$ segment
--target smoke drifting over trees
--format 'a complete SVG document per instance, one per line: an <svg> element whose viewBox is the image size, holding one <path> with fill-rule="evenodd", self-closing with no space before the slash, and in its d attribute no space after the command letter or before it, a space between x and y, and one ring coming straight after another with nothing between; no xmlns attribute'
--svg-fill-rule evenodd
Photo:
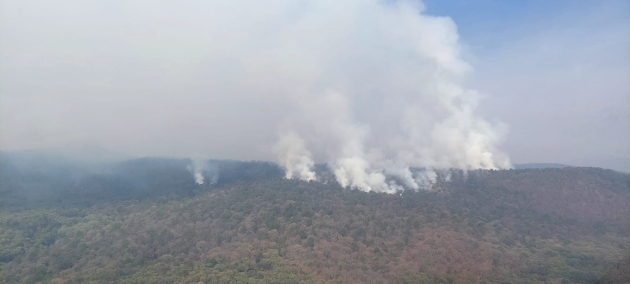
<svg viewBox="0 0 630 284"><path fill-rule="evenodd" d="M317 61L315 75L296 79L305 81L296 93L289 92L291 101L297 106L298 114L287 118L286 128L290 134L282 134L277 149L286 149L279 153L279 160L286 169L288 178L313 179L312 158L327 162L340 184L367 191L394 192L402 188L392 181L387 181L386 175L392 175L403 181L406 186L418 190L420 185L435 179L435 172L412 174L409 167L436 168L485 169L510 168L509 158L498 149L502 131L476 115L475 110L479 98L476 92L465 88L461 82L472 67L459 58L458 36L455 25L450 19L424 15L422 6L403 1L385 4L377 1L358 1L352 5L354 13L350 17L336 13L339 6L324 2L306 17L296 20L290 30L295 37L283 38L277 44ZM319 29L335 31L328 33L315 33L315 37L304 37L305 32ZM294 46L306 47L293 50ZM282 57L279 62L288 61Z"/></svg>
<svg viewBox="0 0 630 284"><path fill-rule="evenodd" d="M311 167L316 163L327 163L340 184L367 191L394 192L403 186L419 190L430 175L415 176L409 167L426 168L493 169L511 167L510 159L499 148L506 127L489 123L475 112L481 96L466 87L465 81L473 68L462 59L456 24L450 18L427 15L420 1L328 1L302 2L275 0L265 1L162 3L158 5L140 2L111 4L76 1L63 8L50 3L15 2L6 4L5 11L29 11L18 18L8 12L3 13L2 53L15 55L2 57L7 83L3 87L2 104L16 107L2 109L0 127L3 150L50 147L72 142L88 142L133 156L209 157L218 159L275 160L285 167L287 177L308 180L317 179ZM396 184L388 177L396 177Z"/></svg>

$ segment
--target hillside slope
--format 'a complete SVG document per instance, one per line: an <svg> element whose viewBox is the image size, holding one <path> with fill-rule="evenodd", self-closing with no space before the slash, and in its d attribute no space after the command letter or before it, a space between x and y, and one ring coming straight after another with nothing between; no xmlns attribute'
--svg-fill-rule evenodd
<svg viewBox="0 0 630 284"><path fill-rule="evenodd" d="M169 160L138 160L127 162L125 172L131 175L99 173L101 178L78 179L92 192L84 195L68 194L65 201L38 200L36 206L26 198L22 207L4 207L0 219L0 279L7 283L112 283L501 283L604 283L624 271L630 242L630 191L630 175L596 168L530 169L526 170L453 172L451 180L436 185L433 192L405 192L400 195L367 193L340 188L336 183L301 182L282 179L276 166L264 163L226 162L213 169L220 175L215 185L195 185L185 170L186 163ZM3 200L11 203L16 193L5 184ZM94 192L100 200L85 203ZM130 185L124 192L118 188L120 184ZM109 192L125 197L109 198ZM54 194L66 192L59 186ZM40 175L40 185L48 178ZM25 175L18 182L24 187Z"/></svg>
<svg viewBox="0 0 630 284"><path fill-rule="evenodd" d="M573 167L568 165L563 164L551 163L524 163L522 164L515 164L512 166L516 169L535 169L554 168L560 168Z"/></svg>

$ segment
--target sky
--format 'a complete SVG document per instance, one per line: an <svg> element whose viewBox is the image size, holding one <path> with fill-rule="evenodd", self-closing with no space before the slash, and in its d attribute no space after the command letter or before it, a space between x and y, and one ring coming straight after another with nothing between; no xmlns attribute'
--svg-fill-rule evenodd
<svg viewBox="0 0 630 284"><path fill-rule="evenodd" d="M375 179L370 169L392 169L391 165L478 168L502 168L509 163L543 162L602 167L630 172L630 2L626 1L388 1L267 1L264 6L256 1L70 1L64 2L0 0L0 150L7 151L91 144L131 156L169 156L251 160L302 161L331 162L341 169L360 164L367 180Z"/></svg>
<svg viewBox="0 0 630 284"><path fill-rule="evenodd" d="M483 106L486 118L497 118L509 124L509 135L504 145L514 162L552 162L572 165L605 167L630 172L630 1L470 1L427 1L428 12L443 15L450 15L458 25L460 35L471 53L470 61L475 68L474 79L476 88L488 94Z"/></svg>

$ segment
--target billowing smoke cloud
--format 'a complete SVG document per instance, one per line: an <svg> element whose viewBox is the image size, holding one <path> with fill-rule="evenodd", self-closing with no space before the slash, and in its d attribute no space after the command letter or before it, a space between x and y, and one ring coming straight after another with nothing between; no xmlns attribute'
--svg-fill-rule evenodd
<svg viewBox="0 0 630 284"><path fill-rule="evenodd" d="M300 114L293 117L293 129L301 131L306 141L294 139L297 147L307 163L295 158L288 162L286 157L295 157L295 149L284 147L292 152L279 152L288 177L313 180L311 155L304 145L313 148L317 158L327 163L340 185L367 191L393 193L404 188L388 176L394 177L406 187L415 190L430 188L437 180L437 174L432 168L485 169L507 168L511 166L508 157L497 149L502 132L475 114L479 95L474 91L465 89L462 83L463 77L472 69L459 56L458 38L455 26L450 19L424 15L422 7L406 1L391 3L365 1L354 5L352 14L343 26L334 28L338 37L333 37L329 46L339 48L339 53L325 60L349 62L340 70L325 70L334 74L321 83L322 89L314 88L296 97L296 104L300 106ZM333 7L324 6L321 13L330 13L331 18L337 16ZM409 167L425 168L412 174ZM308 40L321 41L331 40L326 37ZM297 26L313 24L298 21ZM370 57L361 56L368 49ZM369 100L374 104L364 104L362 100ZM373 19L366 27L366 18ZM287 142L281 138L279 145ZM293 175L297 172L308 175Z"/></svg>
<svg viewBox="0 0 630 284"><path fill-rule="evenodd" d="M317 180L313 167L314 163L326 163L339 184L360 190L393 193L403 188L421 190L434 181L440 169L489 169L510 167L510 160L499 149L503 128L490 124L475 114L480 95L466 87L465 80L472 69L461 57L456 26L450 18L427 15L420 0L341 0L302 1L288 0L192 1L174 2L120 1L116 2L71 0L63 6L49 0L6 1L0 10L0 60L4 71L0 105L0 144L7 149L36 148L76 141L86 141L135 156L162 156L195 157L194 152L217 159L276 160L286 169L286 178ZM197 183L208 183L209 179L201 164L193 162L191 171Z"/></svg>
<svg viewBox="0 0 630 284"><path fill-rule="evenodd" d="M316 173L313 171L314 161L312 160L311 153L305 148L303 139L293 132L284 133L281 137L275 148L275 152L279 155L279 162L286 170L285 178L289 179L296 178L307 181L316 180Z"/></svg>

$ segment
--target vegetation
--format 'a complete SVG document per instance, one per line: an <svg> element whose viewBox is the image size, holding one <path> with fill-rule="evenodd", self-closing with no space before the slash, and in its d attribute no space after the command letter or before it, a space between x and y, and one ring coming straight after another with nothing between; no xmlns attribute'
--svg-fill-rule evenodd
<svg viewBox="0 0 630 284"><path fill-rule="evenodd" d="M596 283L624 283L627 279L630 230L627 220L630 213L630 175L607 170L590 168L537 169L496 171L454 172L451 181L436 185L433 192L405 192L401 195L367 193L340 188L336 183L303 182L282 179L274 164L225 162L216 169L220 177L217 185L195 185L189 172L184 179L181 161L157 168L155 161L127 162L125 172L133 172L133 179L111 174L81 179L83 194L75 187L53 187L55 183L44 174L40 182L50 182L55 195L63 195L65 200L28 198L15 190L27 187L26 172L6 163L2 171L13 170L12 175L3 175L0 199L6 204L0 212L0 282L11 283L380 283ZM56 181L64 174L55 173ZM124 191L117 187L128 184Z"/></svg>

